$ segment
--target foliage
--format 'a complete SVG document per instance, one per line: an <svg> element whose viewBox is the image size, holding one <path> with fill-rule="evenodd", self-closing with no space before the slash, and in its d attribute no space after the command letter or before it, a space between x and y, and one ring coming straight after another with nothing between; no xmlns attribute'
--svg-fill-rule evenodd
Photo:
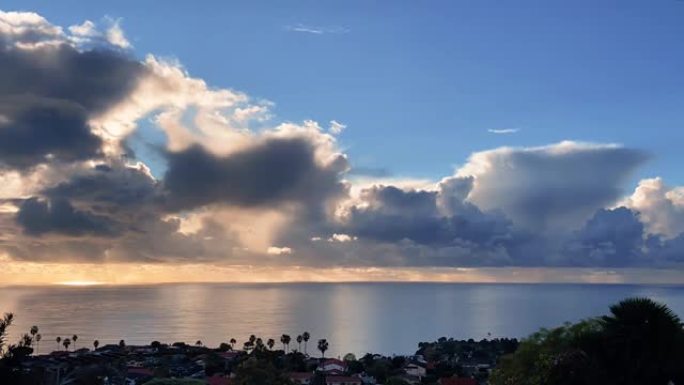
<svg viewBox="0 0 684 385"><path fill-rule="evenodd" d="M154 379L144 384L149 385L204 385L207 384L203 381L191 379Z"/></svg>
<svg viewBox="0 0 684 385"><path fill-rule="evenodd" d="M291 382L283 374L283 373L277 370L270 361L259 359L255 357L251 357L238 366L237 370L235 371L236 375L233 381L233 384L238 385L291 385Z"/></svg>
<svg viewBox="0 0 684 385"><path fill-rule="evenodd" d="M642 384L665 385L669 382L680 383L684 378L684 332L678 317L665 306L649 299L636 298L625 300L611 307L611 314L600 318L591 319L549 330L543 329L523 341L516 352L502 358L492 376L491 385L556 385L571 384L575 385L590 384Z"/></svg>

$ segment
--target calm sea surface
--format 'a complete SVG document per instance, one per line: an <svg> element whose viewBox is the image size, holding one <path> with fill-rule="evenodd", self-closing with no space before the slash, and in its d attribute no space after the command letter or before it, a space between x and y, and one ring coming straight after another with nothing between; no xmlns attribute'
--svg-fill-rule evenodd
<svg viewBox="0 0 684 385"><path fill-rule="evenodd" d="M290 334L296 349L295 336L305 330L310 332L309 353L313 353L318 338L327 338L330 343L329 357L350 352L413 353L419 341L433 340L441 336L478 339L490 336L524 337L535 330L606 313L610 305L627 296L647 296L666 303L680 316L684 316L684 286L467 284L397 283L352 283L348 284L184 284L141 286L44 287L38 288L16 287L0 288L0 312L15 312L16 322L12 329L12 340L36 323L42 332L41 352L56 348L55 336L79 335L77 346L91 346L93 340L98 338L102 345L124 339L129 344L148 343L154 340L165 342L184 341L190 343L200 340L211 347L235 337L240 347L250 334L278 340L282 333Z"/></svg>

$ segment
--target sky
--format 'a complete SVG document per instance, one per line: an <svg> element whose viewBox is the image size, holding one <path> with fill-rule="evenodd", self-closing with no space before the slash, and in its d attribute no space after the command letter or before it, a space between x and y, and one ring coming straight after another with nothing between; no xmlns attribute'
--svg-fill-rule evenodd
<svg viewBox="0 0 684 385"><path fill-rule="evenodd" d="M0 23L0 182L0 263L6 265L0 278L9 283L72 281L136 282L235 280L235 271L250 271L239 280L473 280L591 280L608 275L614 280L680 281L684 255L684 177L679 170L684 120L683 1L401 1L170 2L56 2L22 0L3 2ZM148 279L135 274L143 267L154 272Z"/></svg>

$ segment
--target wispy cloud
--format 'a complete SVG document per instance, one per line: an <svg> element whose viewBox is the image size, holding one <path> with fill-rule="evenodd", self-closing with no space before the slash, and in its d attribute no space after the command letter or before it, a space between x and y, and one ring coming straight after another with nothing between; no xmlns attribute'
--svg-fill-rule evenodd
<svg viewBox="0 0 684 385"><path fill-rule="evenodd" d="M301 23L299 24L286 26L285 28L287 31L294 32L314 34L320 35L325 34L341 34L348 33L349 29L345 27L337 26L328 27L307 25Z"/></svg>
<svg viewBox="0 0 684 385"><path fill-rule="evenodd" d="M514 134L520 131L519 129L515 128L508 128L506 129L490 129L486 130L490 133L497 134Z"/></svg>

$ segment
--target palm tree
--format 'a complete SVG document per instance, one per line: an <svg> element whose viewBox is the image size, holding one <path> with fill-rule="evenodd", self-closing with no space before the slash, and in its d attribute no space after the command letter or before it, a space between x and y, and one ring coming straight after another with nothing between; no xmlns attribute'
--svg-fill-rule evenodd
<svg viewBox="0 0 684 385"><path fill-rule="evenodd" d="M320 350L322 354L322 358L324 358L325 351L328 350L329 344L326 339L320 339L318 342L318 350Z"/></svg>
<svg viewBox="0 0 684 385"><path fill-rule="evenodd" d="M35 337L36 345L36 351L39 355L39 348L40 342L42 338L42 336L39 332Z"/></svg>
<svg viewBox="0 0 684 385"><path fill-rule="evenodd" d="M94 350L98 350L97 349L99 346L99 342L98 340L94 340L93 343Z"/></svg>
<svg viewBox="0 0 684 385"><path fill-rule="evenodd" d="M203 344L201 340L197 340L195 344L195 345L199 347L203 346Z"/></svg>
<svg viewBox="0 0 684 385"><path fill-rule="evenodd" d="M62 340L60 336L58 336L57 338L56 336L56 341L58 348L59 351L61 343Z"/></svg>
<svg viewBox="0 0 684 385"><path fill-rule="evenodd" d="M66 351L68 351L71 344L71 340L69 338L65 338L62 342L62 344L64 347Z"/></svg>
<svg viewBox="0 0 684 385"><path fill-rule="evenodd" d="M236 343L237 342L235 338L231 338L229 342L230 342L231 348L234 349L234 346Z"/></svg>
<svg viewBox="0 0 684 385"><path fill-rule="evenodd" d="M74 334L72 337L72 340L74 344L74 348L76 351L76 344L78 337L78 336Z"/></svg>
<svg viewBox="0 0 684 385"><path fill-rule="evenodd" d="M305 349L304 350L305 354L307 354L307 345L310 338L310 336L309 332L305 331L302 335L302 337L304 341L305 345Z"/></svg>
<svg viewBox="0 0 684 385"><path fill-rule="evenodd" d="M30 328L30 334L34 339L37 334L38 334L39 330L38 326L35 326L35 325Z"/></svg>
<svg viewBox="0 0 684 385"><path fill-rule="evenodd" d="M285 351L287 352L286 346L288 348L289 348L289 344L291 340L291 338L289 335L285 334L283 334L280 339L280 340L283 345Z"/></svg>
<svg viewBox="0 0 684 385"><path fill-rule="evenodd" d="M666 306L647 298L631 298L622 301L610 308L611 314L600 318L606 336L604 346L614 373L620 373L624 378L616 378L617 382L625 384L666 383L677 375L682 375L681 362L684 362L684 353L680 347L684 337L681 319Z"/></svg>
<svg viewBox="0 0 684 385"><path fill-rule="evenodd" d="M118 345L119 345L120 348L124 348L126 345L124 340L122 340L124 339L120 340Z"/></svg>
<svg viewBox="0 0 684 385"><path fill-rule="evenodd" d="M271 338L270 337L267 341L267 345L270 351L271 350L272 350L275 344L275 340Z"/></svg>
<svg viewBox="0 0 684 385"><path fill-rule="evenodd" d="M265 346L263 342L262 338L257 338L255 342L256 348L257 350L262 351L264 350L264 346Z"/></svg>
<svg viewBox="0 0 684 385"><path fill-rule="evenodd" d="M296 338L296 340L298 344L298 351L301 351L301 344L303 340L303 336L302 335L298 335Z"/></svg>

